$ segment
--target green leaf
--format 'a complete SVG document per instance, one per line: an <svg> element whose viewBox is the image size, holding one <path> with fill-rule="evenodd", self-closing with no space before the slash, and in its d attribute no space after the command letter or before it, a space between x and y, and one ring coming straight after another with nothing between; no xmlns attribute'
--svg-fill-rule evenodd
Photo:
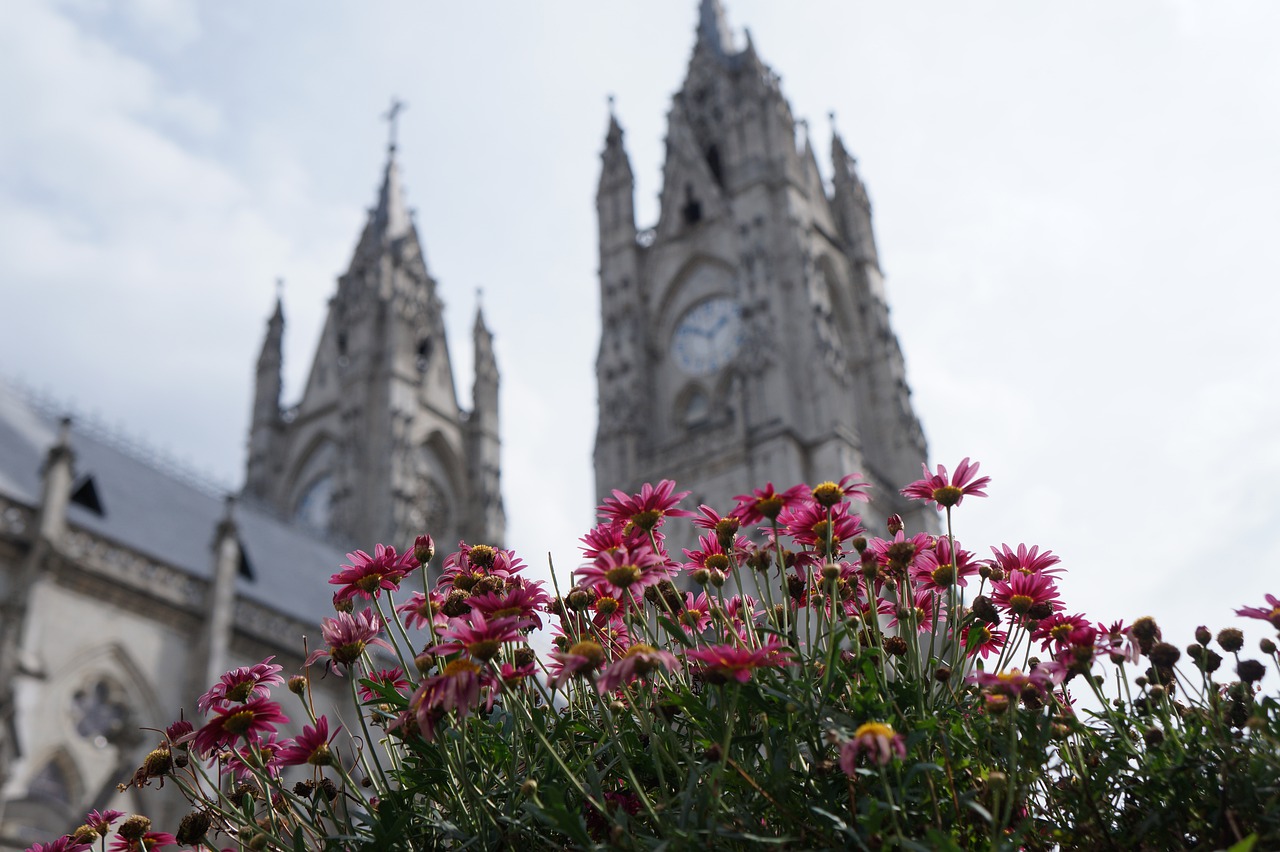
<svg viewBox="0 0 1280 852"><path fill-rule="evenodd" d="M1251 852L1258 840L1258 835L1254 833L1228 848L1225 852Z"/></svg>

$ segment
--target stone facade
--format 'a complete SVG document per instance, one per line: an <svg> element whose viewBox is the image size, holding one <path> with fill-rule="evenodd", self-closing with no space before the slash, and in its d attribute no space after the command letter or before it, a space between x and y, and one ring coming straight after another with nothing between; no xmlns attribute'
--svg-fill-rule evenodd
<svg viewBox="0 0 1280 852"><path fill-rule="evenodd" d="M398 163L392 146L378 197L347 273L340 278L302 399L290 409L280 407L283 310L278 303L258 359L245 490L233 499L68 421L0 382L0 849L25 847L72 830L92 807L146 812L170 830L184 811L180 796L116 792L171 721L226 670L274 656L288 674L302 669L304 635L317 648L321 618L333 612L327 579L354 546L370 550L376 541L406 547L428 530L446 547L461 538L501 545L505 527L499 471L498 374L491 335L478 312L473 331L476 371L469 412L457 402L439 298L400 187ZM348 702L344 680L317 680L320 710Z"/></svg>
<svg viewBox="0 0 1280 852"><path fill-rule="evenodd" d="M443 321L443 306L404 198L394 144L389 150L382 185L347 272L338 281L301 401L286 410L280 404L283 313L280 304L270 319L258 364L244 494L302 525L351 541L405 543L427 530L444 545L463 540L501 545L506 527L500 488L498 416L498 373L490 334L478 309L474 328L475 374L470 411L459 406Z"/></svg>
<svg viewBox="0 0 1280 852"><path fill-rule="evenodd" d="M928 448L910 399L902 354L892 330L865 187L839 135L833 131L831 183L821 177L806 125L794 119L775 74L762 62L750 40L736 51L719 0L703 0L695 45L686 78L670 109L658 223L646 231L635 224L633 176L617 116L610 115L597 197L602 334L597 361L599 417L594 459L598 497L666 478L693 492L687 502L729 510L733 496L772 480L780 488L859 472L875 486L866 518L877 525L891 512L902 513L915 529L933 529L937 519L900 498L897 489L918 476Z"/></svg>

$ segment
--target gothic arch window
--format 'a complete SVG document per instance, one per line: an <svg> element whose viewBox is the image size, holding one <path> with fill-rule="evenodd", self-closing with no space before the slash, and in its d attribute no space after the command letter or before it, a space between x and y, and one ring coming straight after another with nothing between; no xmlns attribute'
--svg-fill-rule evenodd
<svg viewBox="0 0 1280 852"><path fill-rule="evenodd" d="M126 690L116 679L106 676L97 676L89 680L72 694L70 712L75 732L98 748L105 748L136 726Z"/></svg>
<svg viewBox="0 0 1280 852"><path fill-rule="evenodd" d="M292 518L301 525L316 532L326 532L330 527L332 519L333 497L336 483L333 472L336 466L337 449L334 443L325 436L321 436L313 441L310 448L303 457L304 461L298 465L292 478L295 496L292 502Z"/></svg>
<svg viewBox="0 0 1280 852"><path fill-rule="evenodd" d="M81 783L73 760L65 750L60 750L47 760L28 782L27 797L38 803L66 809L71 809L79 802Z"/></svg>
<svg viewBox="0 0 1280 852"><path fill-rule="evenodd" d="M713 404L711 394L699 383L690 383L679 394L676 407L677 427L685 429L697 428L707 424L712 420Z"/></svg>
<svg viewBox="0 0 1280 852"><path fill-rule="evenodd" d="M449 542L459 537L461 517L457 507L460 501L459 480L456 457L443 435L437 432L432 434L417 450L414 473L416 480L412 497L409 502L404 517L411 535L430 534L438 541Z"/></svg>

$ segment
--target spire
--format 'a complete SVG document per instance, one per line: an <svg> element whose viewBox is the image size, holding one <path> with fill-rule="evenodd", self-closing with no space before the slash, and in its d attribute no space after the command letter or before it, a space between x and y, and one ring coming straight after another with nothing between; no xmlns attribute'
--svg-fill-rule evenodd
<svg viewBox="0 0 1280 852"><path fill-rule="evenodd" d="M722 56L727 55L732 48L732 37L720 0L701 0L699 16L698 35L698 45L705 45L716 54Z"/></svg>
<svg viewBox="0 0 1280 852"><path fill-rule="evenodd" d="M412 221L404 197L394 143L388 146L388 157L376 207L371 215L371 223L375 235L385 244L390 243L408 234L412 227Z"/></svg>
<svg viewBox="0 0 1280 852"><path fill-rule="evenodd" d="M850 245L853 257L878 267L878 254L873 230L871 205L865 186L858 175L856 159L847 151L835 123L835 113L828 114L832 127L831 151L833 172L833 204L838 224L843 235Z"/></svg>

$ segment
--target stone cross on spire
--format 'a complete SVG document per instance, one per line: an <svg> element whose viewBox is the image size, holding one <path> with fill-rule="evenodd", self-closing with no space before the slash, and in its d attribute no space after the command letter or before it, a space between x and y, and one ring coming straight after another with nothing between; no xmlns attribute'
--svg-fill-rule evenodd
<svg viewBox="0 0 1280 852"><path fill-rule="evenodd" d="M408 106L393 96L389 110L381 117L389 123L388 151L393 153L396 149L396 135L398 114Z"/></svg>

